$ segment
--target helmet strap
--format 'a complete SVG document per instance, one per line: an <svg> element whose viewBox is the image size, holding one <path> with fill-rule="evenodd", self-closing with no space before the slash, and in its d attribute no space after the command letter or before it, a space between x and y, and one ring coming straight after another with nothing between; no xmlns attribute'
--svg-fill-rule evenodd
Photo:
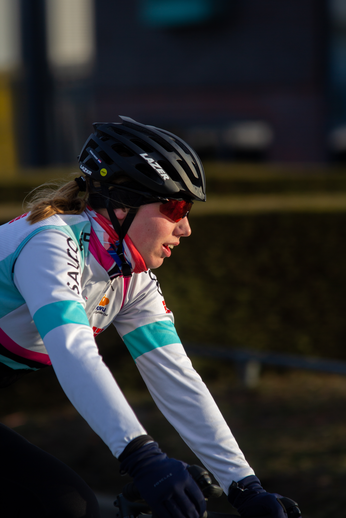
<svg viewBox="0 0 346 518"><path fill-rule="evenodd" d="M106 186L102 185L102 193L104 194L106 201L106 207L109 217L114 229L118 235L119 239L119 243L117 249L116 247L116 252L121 262L121 266L120 269L124 277L131 277L132 274L130 265L126 262L125 258L124 253L123 241L127 232L129 228L132 223L136 213L128 213L123 222L121 226L120 223L114 212L108 190Z"/></svg>

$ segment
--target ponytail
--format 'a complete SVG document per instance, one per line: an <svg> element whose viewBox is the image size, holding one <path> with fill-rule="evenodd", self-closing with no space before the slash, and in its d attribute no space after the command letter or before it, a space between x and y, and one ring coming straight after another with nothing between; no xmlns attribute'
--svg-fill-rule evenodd
<svg viewBox="0 0 346 518"><path fill-rule="evenodd" d="M39 190L35 190L30 193L30 201L26 203L30 213L26 219L33 224L48 218L56 214L80 214L86 209L88 194L88 188L85 193L80 194L80 190L76 181L72 180L59 187L59 183L51 183L43 184Z"/></svg>

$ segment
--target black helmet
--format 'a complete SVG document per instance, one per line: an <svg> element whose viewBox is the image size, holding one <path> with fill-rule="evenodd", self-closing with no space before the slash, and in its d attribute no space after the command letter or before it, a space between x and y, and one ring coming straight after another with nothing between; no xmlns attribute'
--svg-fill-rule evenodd
<svg viewBox="0 0 346 518"><path fill-rule="evenodd" d="M137 189L133 188L136 193L139 186L141 192L155 198L185 198L202 201L206 201L205 186L205 176L201 160L193 149L184 141L168 131L139 123L128 117L120 116L122 123L93 123L94 133L90 135L83 148L79 157L79 166L82 172L90 176L92 180L105 184L111 184L117 177L126 175ZM128 183L127 190L131 190Z"/></svg>
<svg viewBox="0 0 346 518"><path fill-rule="evenodd" d="M81 171L89 177L89 200L92 208L106 207L113 226L120 238L115 249L120 261L119 271L125 276L131 276L131 271L124 257L123 240L135 216L137 209L129 211L121 226L113 211L119 201L125 207L137 207L160 200L164 202L171 198L205 201L205 175L200 158L182 139L165 130L139 123L130 118L121 116L122 123L94 123L94 133L89 136L78 158ZM81 190L85 188L84 176L76 180ZM95 182L100 182L96 187Z"/></svg>

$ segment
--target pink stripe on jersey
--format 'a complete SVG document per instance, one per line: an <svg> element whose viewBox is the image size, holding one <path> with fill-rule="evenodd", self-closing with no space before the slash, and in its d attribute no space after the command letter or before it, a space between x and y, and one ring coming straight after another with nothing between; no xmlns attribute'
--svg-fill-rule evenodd
<svg viewBox="0 0 346 518"><path fill-rule="evenodd" d="M148 270L143 258L134 245L129 235L125 235L125 242L129 250L133 260L134 264L133 272L136 273L140 273Z"/></svg>
<svg viewBox="0 0 346 518"><path fill-rule="evenodd" d="M107 271L114 265L114 261L104 247L100 242L95 232L91 226L91 232L89 246L89 250L99 264Z"/></svg>
<svg viewBox="0 0 346 518"><path fill-rule="evenodd" d="M113 260L109 261L110 256L106 251L110 248L112 243L115 244L118 240L118 236L109 219L93 210L92 208L88 206L87 214L91 219L91 224L96 223L101 232L101 236L97 229L98 228L92 230L90 241L89 248L96 259L108 272L114 263ZM126 234L124 240L124 247L125 257L129 262L131 264L133 273L140 273L148 269L143 258L133 243L128 234Z"/></svg>
<svg viewBox="0 0 346 518"><path fill-rule="evenodd" d="M121 308L124 306L125 299L128 289L130 283L131 277L125 277L123 278L124 282L124 291L122 303Z"/></svg>
<svg viewBox="0 0 346 518"><path fill-rule="evenodd" d="M45 365L52 365L48 354L36 352L26 349L22 347L15 342L0 328L0 341L1 345L11 352L21 357L41 363Z"/></svg>

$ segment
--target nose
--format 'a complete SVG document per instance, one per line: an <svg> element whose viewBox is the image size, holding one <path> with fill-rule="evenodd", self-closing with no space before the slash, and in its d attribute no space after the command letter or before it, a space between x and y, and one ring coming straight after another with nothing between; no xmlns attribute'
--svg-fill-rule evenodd
<svg viewBox="0 0 346 518"><path fill-rule="evenodd" d="M180 237L187 237L191 235L191 229L188 218L186 217L184 217L177 223L176 230L175 234L179 236Z"/></svg>

